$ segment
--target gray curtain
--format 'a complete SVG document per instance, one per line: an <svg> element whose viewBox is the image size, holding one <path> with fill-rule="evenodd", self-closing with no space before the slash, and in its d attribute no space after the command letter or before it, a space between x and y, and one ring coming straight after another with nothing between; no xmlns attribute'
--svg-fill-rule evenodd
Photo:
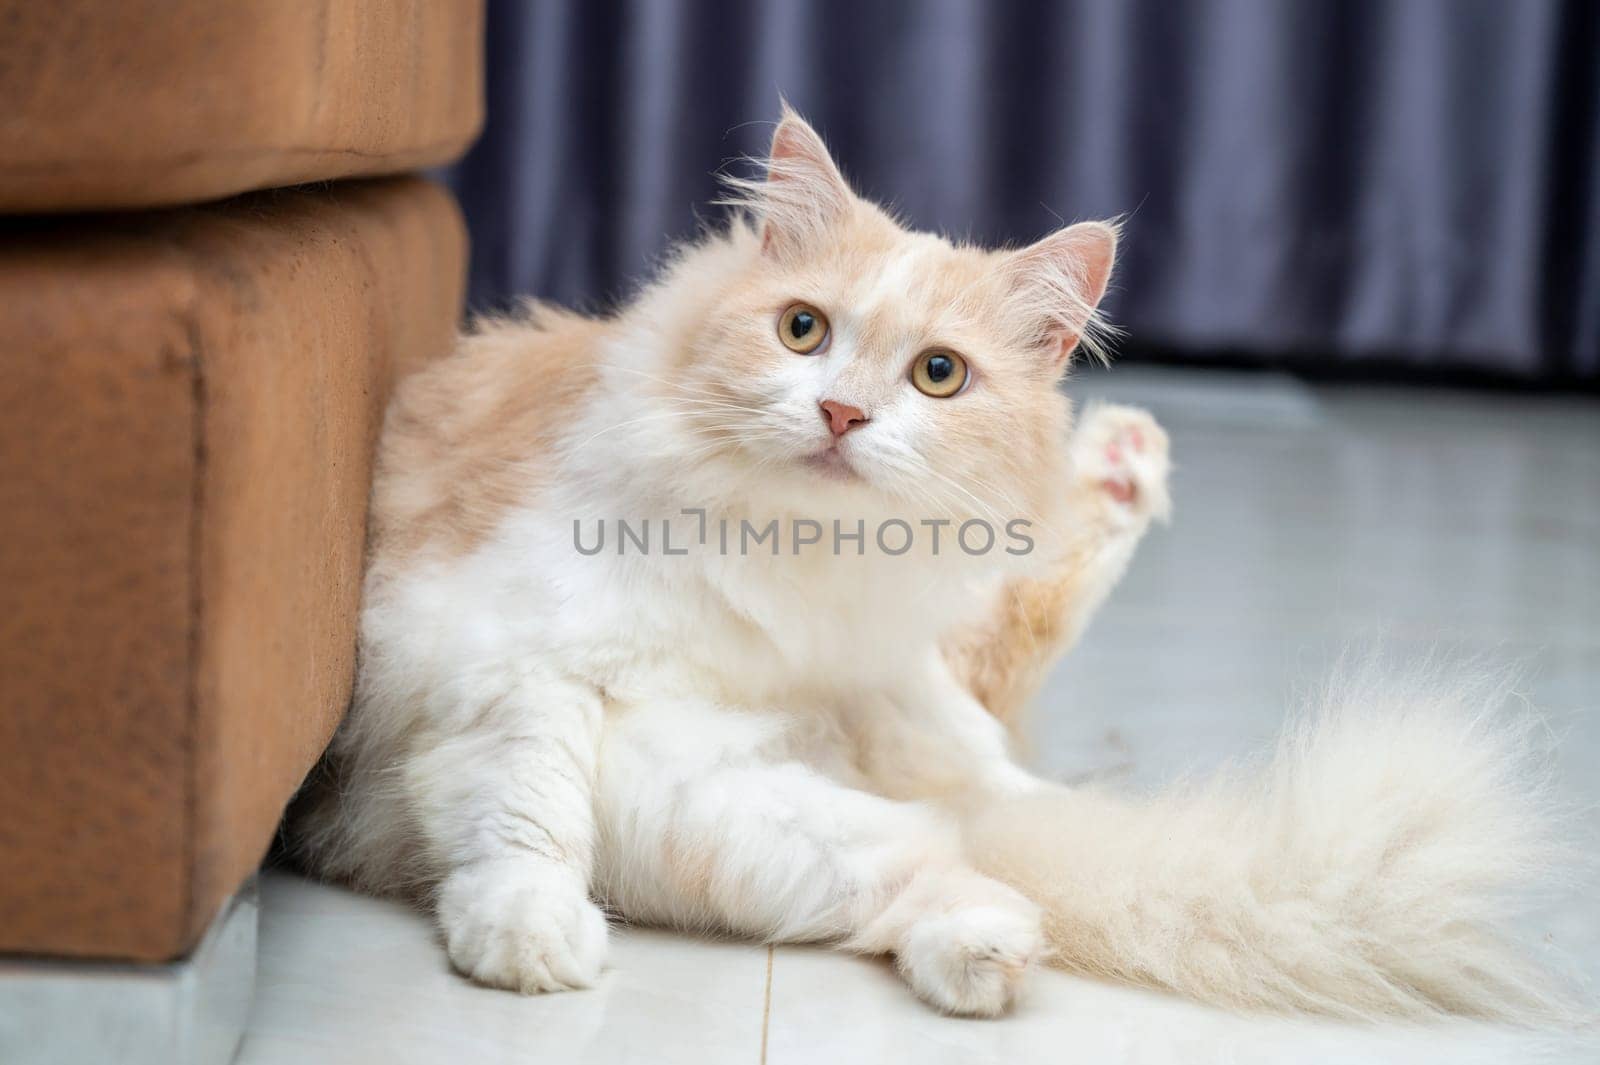
<svg viewBox="0 0 1600 1065"><path fill-rule="evenodd" d="M472 297L483 309L529 294L596 309L626 294L669 240L690 233L715 190L713 169L764 147L782 93L818 126L862 191L894 205L916 225L989 241L1029 241L1064 219L1125 215L1127 238L1111 312L1139 343L1195 360L1220 355L1488 370L1528 379L1600 380L1600 5L1590 0L1093 0L1033 4L1016 0L538 0L489 2L489 122L481 143L448 177L464 201L474 241Z"/></svg>

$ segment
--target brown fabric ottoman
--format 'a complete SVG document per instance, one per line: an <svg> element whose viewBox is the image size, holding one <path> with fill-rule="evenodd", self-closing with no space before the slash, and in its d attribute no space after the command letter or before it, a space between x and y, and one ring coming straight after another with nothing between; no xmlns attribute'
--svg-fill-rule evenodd
<svg viewBox="0 0 1600 1065"><path fill-rule="evenodd" d="M466 238L449 194L415 178L302 191L263 193L217 205L84 220L0 221L0 702L0 952L159 960L183 955L265 853L284 805L326 743L349 698L372 445L392 380L400 369L448 351L458 322Z"/></svg>
<svg viewBox="0 0 1600 1065"><path fill-rule="evenodd" d="M449 161L466 149L482 122L482 0L0 0L0 214L187 203L262 188L350 176L391 174Z"/></svg>

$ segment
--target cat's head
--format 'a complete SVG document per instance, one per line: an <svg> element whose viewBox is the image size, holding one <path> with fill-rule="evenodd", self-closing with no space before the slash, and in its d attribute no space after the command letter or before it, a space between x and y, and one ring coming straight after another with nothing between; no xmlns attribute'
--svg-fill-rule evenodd
<svg viewBox="0 0 1600 1065"><path fill-rule="evenodd" d="M987 250L904 229L882 210L853 194L815 130L787 109L774 135L764 179L732 181L733 202L748 214L723 251L686 258L671 284L706 288L671 369L678 396L697 408L706 434L797 492L811 485L873 493L936 516L1033 517L1048 512L1047 497L1059 493L1069 409L1057 386L1075 351L1096 349L1100 324L1096 311L1110 276L1116 244L1116 228L1098 221L1069 226L1021 250Z"/></svg>

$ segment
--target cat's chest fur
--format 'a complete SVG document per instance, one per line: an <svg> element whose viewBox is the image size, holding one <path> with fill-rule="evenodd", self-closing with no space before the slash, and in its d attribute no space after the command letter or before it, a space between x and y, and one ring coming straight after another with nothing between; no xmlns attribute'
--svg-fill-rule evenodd
<svg viewBox="0 0 1600 1065"><path fill-rule="evenodd" d="M614 523L597 551L598 524L575 540L572 521L553 498L547 497L513 513L488 543L429 575L425 594L454 616L468 658L554 658L578 678L628 702L688 694L734 704L773 706L890 686L909 669L967 612L982 582L958 568L932 566L921 556L884 556L848 543L837 553L829 541L794 552L791 542L744 552L734 545L724 552L715 532L688 554L665 554L658 529L650 551L619 539ZM593 553L576 550L581 538Z"/></svg>

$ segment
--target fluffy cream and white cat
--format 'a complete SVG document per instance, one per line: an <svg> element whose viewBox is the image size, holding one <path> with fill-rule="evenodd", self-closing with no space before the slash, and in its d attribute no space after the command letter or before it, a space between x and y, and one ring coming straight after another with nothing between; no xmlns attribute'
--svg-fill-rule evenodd
<svg viewBox="0 0 1600 1065"><path fill-rule="evenodd" d="M478 326L456 354L402 384L381 439L355 701L295 832L310 867L373 891L407 894L433 908L451 962L479 982L529 992L588 987L606 964L607 910L629 920L890 955L915 994L951 1014L1002 1013L1036 962L1155 984L1221 1003L1337 1012L1523 1014L1541 1005L1538 977L1499 940L1504 895L1544 857L1535 793L1521 778L1519 726L1433 693L1353 690L1293 730L1265 775L1136 804L1041 781L1013 759L1005 724L1119 577L1151 519L1166 516L1167 437L1144 412L1092 408L1076 428L1059 382L1074 350L1093 344L1117 236L1110 224L1074 224L1021 251L988 251L909 231L852 193L814 131L792 113L777 126L765 180L735 183L736 221L677 253L657 281L611 318L586 318L547 308Z"/></svg>

